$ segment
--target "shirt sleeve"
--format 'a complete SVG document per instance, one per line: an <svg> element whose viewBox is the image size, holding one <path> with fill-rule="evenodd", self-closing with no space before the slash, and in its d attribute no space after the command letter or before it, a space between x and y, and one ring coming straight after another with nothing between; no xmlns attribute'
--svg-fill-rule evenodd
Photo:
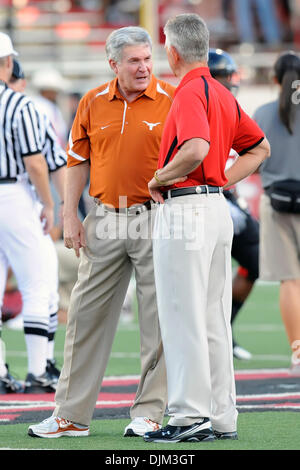
<svg viewBox="0 0 300 470"><path fill-rule="evenodd" d="M53 172L66 165L67 163L67 155L65 151L61 146L59 142L58 138L52 125L50 121L46 115L38 111L37 113L37 117L39 124L42 146L42 153L45 157L49 172Z"/></svg>
<svg viewBox="0 0 300 470"><path fill-rule="evenodd" d="M239 117L239 121L237 129L232 146L235 151L241 156L247 153L247 152L261 143L265 136L263 132L255 121L248 116L242 109L236 101Z"/></svg>
<svg viewBox="0 0 300 470"><path fill-rule="evenodd" d="M36 154L41 153L42 149L42 145L40 132L38 124L35 107L31 101L27 101L25 105L22 107L18 121L18 125L17 130L19 138L21 155L23 157L30 156Z"/></svg>
<svg viewBox="0 0 300 470"><path fill-rule="evenodd" d="M193 138L201 138L209 142L210 140L210 133L208 120L206 106L207 106L206 99L197 93L193 92L193 90L186 90L182 89L176 104L176 132L178 143L177 145L179 149L184 143L184 142Z"/></svg>
<svg viewBox="0 0 300 470"><path fill-rule="evenodd" d="M90 142L89 137L87 133L87 109L86 102L83 97L79 104L73 123L69 136L69 140L67 148L67 166L69 167L74 166L83 162L90 159Z"/></svg>

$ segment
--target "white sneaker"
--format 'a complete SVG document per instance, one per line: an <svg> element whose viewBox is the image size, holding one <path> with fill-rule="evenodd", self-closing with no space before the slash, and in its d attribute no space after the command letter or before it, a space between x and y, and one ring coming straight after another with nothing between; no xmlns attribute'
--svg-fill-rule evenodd
<svg viewBox="0 0 300 470"><path fill-rule="evenodd" d="M56 438L64 436L78 437L79 436L89 436L89 427L77 424L74 423L66 419L60 418L55 416L51 416L40 423L36 425L31 425L28 429L28 435L32 437L52 438Z"/></svg>
<svg viewBox="0 0 300 470"><path fill-rule="evenodd" d="M125 429L124 432L124 437L128 437L143 436L147 432L151 432L159 430L162 426L146 417L135 417L131 422Z"/></svg>
<svg viewBox="0 0 300 470"><path fill-rule="evenodd" d="M235 345L233 348L233 354L234 358L241 360L251 360L252 358L252 354L248 351L242 347L238 345Z"/></svg>

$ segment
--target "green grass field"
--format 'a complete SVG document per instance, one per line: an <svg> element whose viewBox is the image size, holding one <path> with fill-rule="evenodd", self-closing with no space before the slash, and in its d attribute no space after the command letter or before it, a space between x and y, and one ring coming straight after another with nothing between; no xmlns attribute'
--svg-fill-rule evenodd
<svg viewBox="0 0 300 470"><path fill-rule="evenodd" d="M45 439L34 439L26 436L28 424L0 425L0 448L22 449L109 450L188 450L243 450L300 449L300 436L299 413L282 411L278 412L240 413L238 425L239 437L238 441L193 444L163 445L145 443L141 438L122 438L123 429L129 421L116 419L110 420L93 420L91 427L91 436L84 438L64 438L51 440ZM262 284L258 283L255 287L234 326L234 333L238 342L252 352L254 358L249 361L235 361L235 369L254 369L285 368L289 367L291 359L290 351L281 319L278 304L278 284ZM137 321L127 324L120 323L113 347L112 353L106 372L106 376L119 375L139 375L139 335ZM10 365L12 371L18 375L20 379L24 379L26 374L26 357L24 337L22 332L9 330L4 327L3 338L7 345L7 361ZM59 364L63 362L64 325L60 325L56 338L56 357Z"/></svg>

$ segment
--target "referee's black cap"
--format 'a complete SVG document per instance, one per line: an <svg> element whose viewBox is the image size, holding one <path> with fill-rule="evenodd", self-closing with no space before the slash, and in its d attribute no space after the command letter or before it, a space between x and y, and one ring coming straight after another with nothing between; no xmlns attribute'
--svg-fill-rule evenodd
<svg viewBox="0 0 300 470"><path fill-rule="evenodd" d="M12 77L14 77L16 79L24 79L25 77L24 71L23 70L19 62L15 59L13 59L13 66Z"/></svg>

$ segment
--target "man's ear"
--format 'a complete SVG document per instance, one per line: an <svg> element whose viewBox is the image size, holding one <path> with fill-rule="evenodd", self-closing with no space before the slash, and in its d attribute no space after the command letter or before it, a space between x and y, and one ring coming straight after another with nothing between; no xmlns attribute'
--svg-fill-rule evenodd
<svg viewBox="0 0 300 470"><path fill-rule="evenodd" d="M7 76L7 80L9 81L11 77L13 69L13 57L10 55L5 58L5 63L4 61Z"/></svg>
<svg viewBox="0 0 300 470"><path fill-rule="evenodd" d="M109 59L109 64L111 68L115 73L116 75L118 71L118 67L117 62L112 59Z"/></svg>
<svg viewBox="0 0 300 470"><path fill-rule="evenodd" d="M176 65L180 60L180 57L177 50L174 46L171 45L169 49L170 52L173 60Z"/></svg>
<svg viewBox="0 0 300 470"><path fill-rule="evenodd" d="M13 66L13 57L10 55L6 57L6 64L7 68L12 68Z"/></svg>

